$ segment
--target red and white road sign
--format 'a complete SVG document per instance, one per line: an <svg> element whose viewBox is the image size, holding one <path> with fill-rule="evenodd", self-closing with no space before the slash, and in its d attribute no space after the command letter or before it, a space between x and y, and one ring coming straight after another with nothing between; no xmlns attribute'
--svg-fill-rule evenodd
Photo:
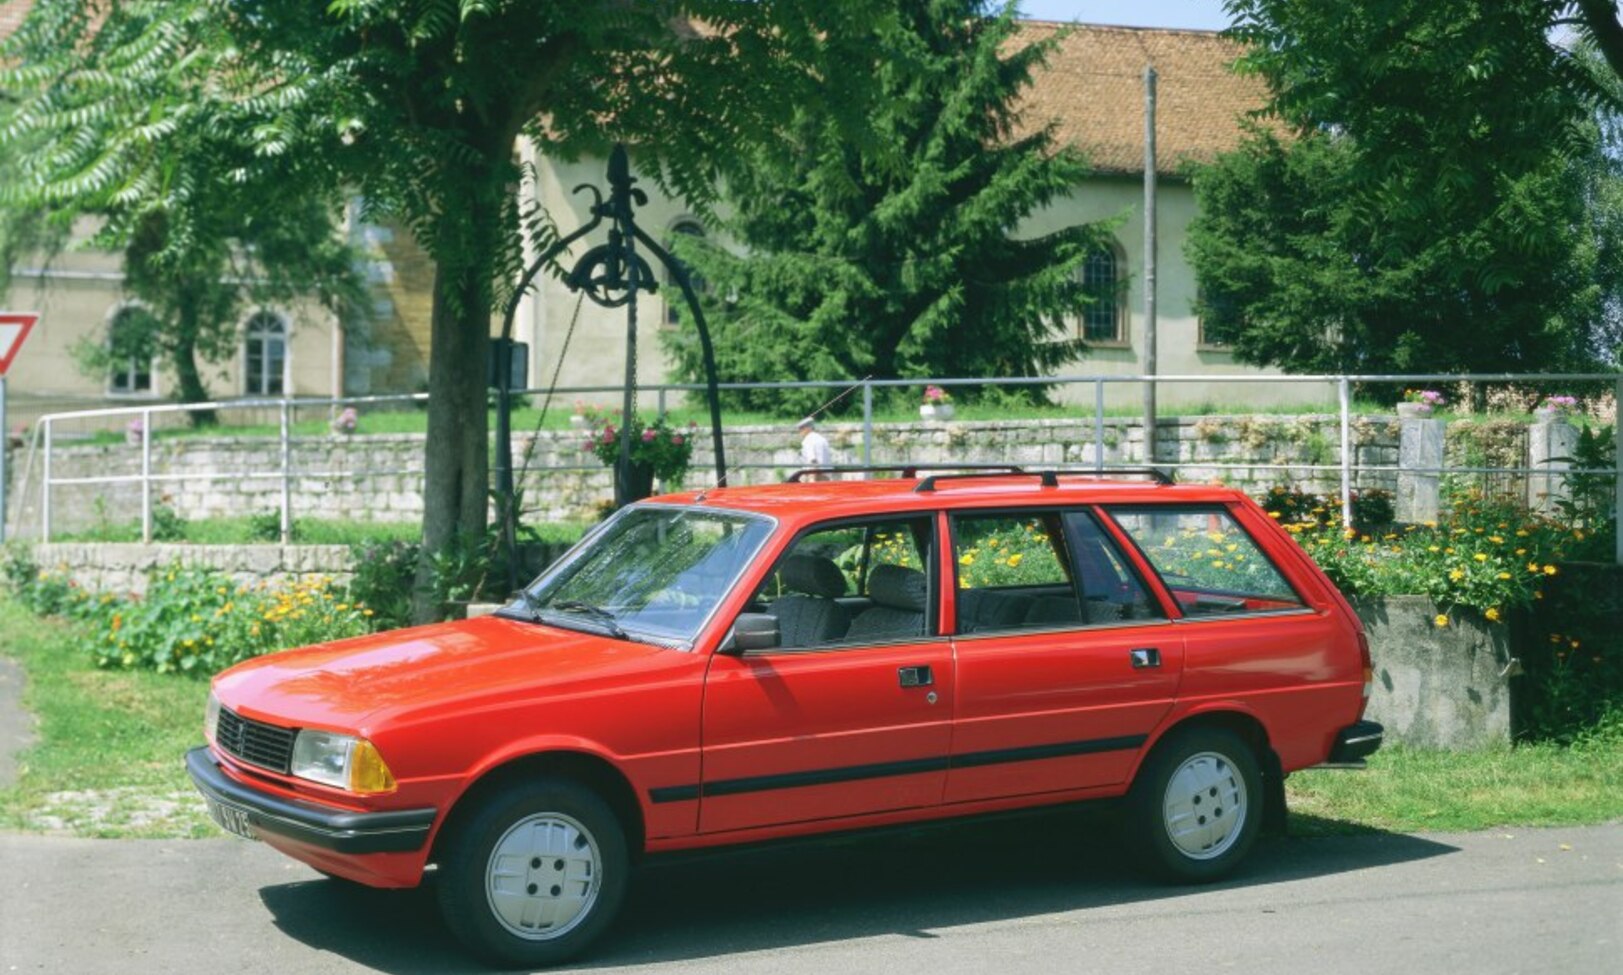
<svg viewBox="0 0 1623 975"><path fill-rule="evenodd" d="M5 376L23 343L40 316L36 313L0 312L0 376Z"/></svg>

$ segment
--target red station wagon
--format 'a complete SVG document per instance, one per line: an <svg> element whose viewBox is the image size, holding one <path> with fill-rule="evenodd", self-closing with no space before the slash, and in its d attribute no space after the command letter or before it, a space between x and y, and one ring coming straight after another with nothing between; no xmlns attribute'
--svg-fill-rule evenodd
<svg viewBox="0 0 1623 975"><path fill-rule="evenodd" d="M1125 824L1152 866L1175 879L1203 882L1225 874L1248 853L1265 818L1283 817L1283 776L1314 764L1356 765L1381 744L1381 726L1362 720L1372 676L1367 643L1352 609L1316 566L1249 498L1229 488L1049 472L902 473L902 477L715 489L660 497L620 510L494 616L371 635L252 659L216 676L206 715L206 745L187 754L188 769L222 828L264 842L326 874L381 888L418 886L431 863L446 924L480 957L497 965L540 966L573 957L606 930L624 899L632 866L642 855L1121 797Z"/></svg>

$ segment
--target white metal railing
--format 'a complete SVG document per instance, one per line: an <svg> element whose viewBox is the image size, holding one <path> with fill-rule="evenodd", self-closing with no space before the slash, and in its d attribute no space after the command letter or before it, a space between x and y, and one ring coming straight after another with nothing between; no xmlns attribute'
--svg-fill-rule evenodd
<svg viewBox="0 0 1623 975"><path fill-rule="evenodd" d="M297 479L342 479L394 475L421 476L422 469L315 471L294 468L294 412L319 409L333 414L345 407L427 402L427 393L327 398L235 399L202 403L147 405L49 413L36 420L30 455L37 449L41 466L39 510L40 539L51 540L53 488L140 483L142 539L151 541L154 486L180 481L277 479L280 483L280 525L282 542L290 541L294 515L293 485ZM1337 464L1194 461L1162 461L1148 456L1139 464L1174 470L1187 467L1210 469L1284 470L1336 475L1344 520L1350 521L1355 473L1553 475L1548 467L1414 467L1356 464L1352 447L1352 388L1354 384L1540 384L1580 382L1611 384L1619 403L1623 405L1623 374L1202 375L1083 375L1052 377L949 378L720 384L722 390L828 389L837 391L827 402L861 391L862 464L874 464L874 392L879 389L935 385L947 388L1001 386L1091 386L1092 470L1105 471L1106 387L1123 384L1320 384L1336 388L1340 457ZM272 469L181 473L154 473L151 453L156 421L185 412L273 410L277 418L276 463ZM140 420L140 473L61 477L52 472L59 426L127 418ZM655 396L657 413L665 414L670 393L703 393L703 384L662 384L642 388ZM1612 472L1619 511L1623 511L1623 424L1616 423L1617 469ZM572 396L621 392L621 386L567 387L551 391L553 395ZM544 471L600 470L597 464L553 465ZM547 395L547 389L515 390L516 397ZM733 470L782 466L771 463L735 464ZM1623 532L1617 540L1617 560L1623 564ZM26 494L17 498L19 510L26 507Z"/></svg>

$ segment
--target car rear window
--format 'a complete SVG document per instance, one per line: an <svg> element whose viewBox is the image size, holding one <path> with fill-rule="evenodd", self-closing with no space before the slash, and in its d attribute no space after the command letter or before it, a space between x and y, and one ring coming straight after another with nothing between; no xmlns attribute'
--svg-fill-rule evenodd
<svg viewBox="0 0 1623 975"><path fill-rule="evenodd" d="M1216 505L1184 506L1168 505L1152 507L1110 507L1109 513L1135 543L1178 602L1185 616L1199 617L1240 612L1262 612L1301 609L1303 601L1248 533L1237 523L1226 508Z"/></svg>

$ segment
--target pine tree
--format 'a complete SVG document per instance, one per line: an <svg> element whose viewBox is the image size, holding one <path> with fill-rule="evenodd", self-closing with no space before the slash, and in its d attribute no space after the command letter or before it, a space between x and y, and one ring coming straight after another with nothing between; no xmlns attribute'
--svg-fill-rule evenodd
<svg viewBox="0 0 1623 975"><path fill-rule="evenodd" d="M1079 340L1066 338L1065 320L1086 307L1078 270L1090 251L1104 243L1100 226L1076 226L1033 239L1010 232L1028 216L1074 188L1088 170L1072 148L1057 146L1050 128L1020 132L1014 106L1044 58L1044 44L1015 48L1013 10L973 0L903 0L898 24L874 29L872 71L881 94L870 143L851 145L816 109L801 109L793 120L793 146L755 151L727 189L734 215L720 226L748 250L742 255L687 235L672 243L704 283L706 316L715 338L719 371L724 381L772 381L949 376L1036 376L1072 360L1083 351ZM835 391L806 391L734 394L734 402L752 408L809 413ZM684 381L702 381L703 371L694 330L683 327L664 336Z"/></svg>

